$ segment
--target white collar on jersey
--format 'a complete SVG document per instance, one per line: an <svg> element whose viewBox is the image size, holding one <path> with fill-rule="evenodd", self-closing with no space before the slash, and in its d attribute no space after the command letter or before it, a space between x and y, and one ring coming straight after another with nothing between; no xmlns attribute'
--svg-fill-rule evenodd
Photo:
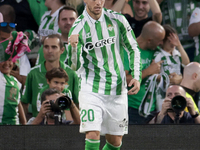
<svg viewBox="0 0 200 150"><path fill-rule="evenodd" d="M103 21L104 15L103 16L104 12L104 8L102 9L102 13L99 19L97 20L93 19L88 13L86 9L86 6L84 11L85 12L83 12L86 17L87 15L88 21L89 19L92 24L93 24L97 21L101 21L99 22Z"/></svg>
<svg viewBox="0 0 200 150"><path fill-rule="evenodd" d="M176 49L175 48L172 52L172 55L167 52L161 48L161 50L165 55L166 56L181 56L180 52Z"/></svg>

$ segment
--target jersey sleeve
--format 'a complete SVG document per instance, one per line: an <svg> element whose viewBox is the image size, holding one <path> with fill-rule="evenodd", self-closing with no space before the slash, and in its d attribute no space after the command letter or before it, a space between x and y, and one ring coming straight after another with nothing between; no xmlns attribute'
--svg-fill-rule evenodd
<svg viewBox="0 0 200 150"><path fill-rule="evenodd" d="M189 25L193 24L194 23L200 22L200 8L196 7L198 8L195 8L190 18Z"/></svg>
<svg viewBox="0 0 200 150"><path fill-rule="evenodd" d="M71 67L74 62L76 66L76 69L71 68L74 70L78 70L79 69L81 65L80 58L82 50L83 41L82 34L83 30L83 26L80 23L80 22L83 17L82 14L74 23L71 29L70 30L68 37L70 37L70 36L75 34L79 34L79 41L76 49L73 49L69 41L68 48L68 52L69 56L68 61L68 65ZM75 62L73 61L76 60Z"/></svg>
<svg viewBox="0 0 200 150"><path fill-rule="evenodd" d="M129 65L131 72L132 77L140 82L141 82L142 76L142 71L141 73L142 67L140 56L140 50L139 50L137 42L133 31L131 27L128 22L124 16L123 15L121 21L120 32L122 37L122 41L125 49L126 50L128 55Z"/></svg>

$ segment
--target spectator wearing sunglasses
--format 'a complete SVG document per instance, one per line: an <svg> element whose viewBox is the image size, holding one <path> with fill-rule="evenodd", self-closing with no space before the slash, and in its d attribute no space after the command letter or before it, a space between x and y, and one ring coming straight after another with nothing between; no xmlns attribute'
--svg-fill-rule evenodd
<svg viewBox="0 0 200 150"><path fill-rule="evenodd" d="M0 42L5 40L10 37L10 33L16 29L16 23L12 22L5 22L8 21L14 21L15 19L15 12L11 5L6 5L6 7L0 6L0 12L2 12L3 16L3 18L7 18L5 20L1 20L4 22L0 22ZM25 83L27 74L29 73L30 69L31 68L30 63L25 53L20 59L16 61L16 62L13 66L13 68L10 74L16 78L22 85L22 89Z"/></svg>

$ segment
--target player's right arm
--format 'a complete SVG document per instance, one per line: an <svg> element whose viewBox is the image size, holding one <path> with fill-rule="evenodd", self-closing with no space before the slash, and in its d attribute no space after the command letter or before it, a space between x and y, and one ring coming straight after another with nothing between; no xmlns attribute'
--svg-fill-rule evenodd
<svg viewBox="0 0 200 150"><path fill-rule="evenodd" d="M77 70L79 69L81 63L80 62L80 57L82 49L82 45L80 41L82 41L82 37L83 29L84 28L80 22L81 22L82 16L80 16L74 23L71 29L70 30L68 37L69 38L68 51L69 58L68 60L68 64L72 69L76 71ZM78 42L77 39L77 34L78 36Z"/></svg>

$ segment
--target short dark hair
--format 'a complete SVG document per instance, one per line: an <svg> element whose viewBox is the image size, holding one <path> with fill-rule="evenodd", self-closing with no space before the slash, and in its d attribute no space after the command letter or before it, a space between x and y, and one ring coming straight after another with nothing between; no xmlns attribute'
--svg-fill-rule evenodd
<svg viewBox="0 0 200 150"><path fill-rule="evenodd" d="M177 32L173 27L168 24L164 24L166 25L163 25L163 27L165 30L165 36L163 40L163 42L167 42L166 41L172 32L173 33L177 34Z"/></svg>
<svg viewBox="0 0 200 150"><path fill-rule="evenodd" d="M55 38L59 39L59 44L60 48L63 48L64 45L60 35L58 34L52 34L47 36L46 36L43 41L42 43L44 46L44 41L48 38Z"/></svg>
<svg viewBox="0 0 200 150"><path fill-rule="evenodd" d="M65 78L65 82L69 81L68 80L68 75L65 70L60 67L58 68L54 68L49 71L47 71L46 76L45 76L47 80L48 78L48 81L50 81L54 78Z"/></svg>
<svg viewBox="0 0 200 150"><path fill-rule="evenodd" d="M44 101L46 100L46 96L49 96L57 93L60 94L60 93L57 89L51 88L50 88L46 90L42 93L41 98L41 105L43 102Z"/></svg>
<svg viewBox="0 0 200 150"><path fill-rule="evenodd" d="M60 0L61 3L65 5L67 0Z"/></svg>
<svg viewBox="0 0 200 150"><path fill-rule="evenodd" d="M59 10L58 21L60 20L60 13L64 10L71 10L75 12L78 18L78 14L77 10L72 6L68 5L66 6L65 6Z"/></svg>

